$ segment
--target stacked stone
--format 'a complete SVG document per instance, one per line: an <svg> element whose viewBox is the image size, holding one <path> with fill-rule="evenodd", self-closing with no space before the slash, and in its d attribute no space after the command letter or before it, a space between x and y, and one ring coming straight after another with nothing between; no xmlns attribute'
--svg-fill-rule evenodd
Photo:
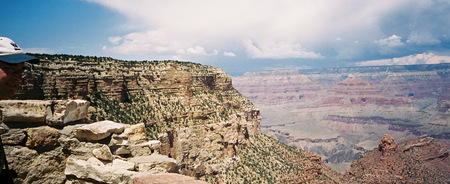
<svg viewBox="0 0 450 184"><path fill-rule="evenodd" d="M164 173L177 172L178 166L175 160L159 153L161 143L157 140L149 140L146 136L144 123L133 125L122 124L107 120L93 123L89 123L86 119L89 103L83 100L72 100L40 101L34 100L32 101L0 101L0 108L3 122L0 127L0 133L4 146L9 168L17 172L18 177L14 179L15 183L81 183L85 182L104 183L154 183L146 179L165 177L170 180L176 180L177 174L169 175L160 175ZM182 178L179 174L178 178L195 183L202 183L193 179Z"/></svg>

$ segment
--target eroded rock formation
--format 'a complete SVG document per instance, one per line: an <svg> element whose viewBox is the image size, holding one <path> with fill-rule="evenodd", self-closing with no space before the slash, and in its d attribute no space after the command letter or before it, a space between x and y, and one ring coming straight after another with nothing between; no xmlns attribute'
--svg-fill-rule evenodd
<svg viewBox="0 0 450 184"><path fill-rule="evenodd" d="M242 76L233 78L235 87L250 99L261 112L262 116L262 132L273 136L283 143L317 153L322 156L323 160L341 172L345 172L352 160L358 158L360 154L377 148L380 139L384 134L389 133L399 142L424 136L431 136L450 147L449 135L450 129L449 121L450 115L448 109L450 79L448 74L449 64L432 65L359 67L341 68L329 68L316 71L301 73L295 70L252 72L247 73Z"/></svg>
<svg viewBox="0 0 450 184"><path fill-rule="evenodd" d="M367 183L444 183L448 182L450 171L450 166L449 153L444 144L438 142L432 138L424 138L411 140L403 142L397 145L391 136L387 135L380 140L380 149L361 155L361 158L353 162L351 169L347 174L354 181L358 183L364 182Z"/></svg>

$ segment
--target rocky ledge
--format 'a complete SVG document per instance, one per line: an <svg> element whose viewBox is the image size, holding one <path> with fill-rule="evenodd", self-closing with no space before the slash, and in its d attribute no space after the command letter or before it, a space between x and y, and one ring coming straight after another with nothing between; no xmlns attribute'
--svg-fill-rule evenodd
<svg viewBox="0 0 450 184"><path fill-rule="evenodd" d="M391 136L385 135L380 141L378 149L361 155L361 158L353 162L351 169L347 174L352 180L358 183L444 183L448 183L450 174L450 164L449 153L445 145L436 141L431 137L410 140L397 144Z"/></svg>
<svg viewBox="0 0 450 184"><path fill-rule="evenodd" d="M17 178L13 179L15 183L141 183L205 183L186 176L176 174L180 167L176 160L160 154L161 142L157 140L150 140L146 135L144 123L132 125L118 123L108 120L92 123L85 120L88 112L89 102L82 100L34 101L2 101L0 105L2 112L1 137L4 147L9 168L17 173ZM156 179L164 175L163 179ZM149 182L147 178L154 178Z"/></svg>

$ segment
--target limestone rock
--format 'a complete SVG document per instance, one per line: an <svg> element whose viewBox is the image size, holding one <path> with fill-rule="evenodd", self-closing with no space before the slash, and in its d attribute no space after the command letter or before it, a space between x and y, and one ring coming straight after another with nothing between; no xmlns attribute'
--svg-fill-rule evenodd
<svg viewBox="0 0 450 184"><path fill-rule="evenodd" d="M139 123L141 124L132 125L124 129L123 135L125 135L127 136L129 141L134 141L145 138L146 134L145 128L145 124L143 123Z"/></svg>
<svg viewBox="0 0 450 184"><path fill-rule="evenodd" d="M0 134L2 134L6 132L8 132L9 128L8 126L3 123L0 123Z"/></svg>
<svg viewBox="0 0 450 184"><path fill-rule="evenodd" d="M12 123L46 123L51 126L61 126L70 122L85 119L87 115L89 104L89 102L82 100L5 100L0 102L0 109L2 109L3 122Z"/></svg>
<svg viewBox="0 0 450 184"><path fill-rule="evenodd" d="M81 160L71 157L70 156L66 162L65 175L72 175L79 179L88 180L92 180L103 183L131 184L132 184L132 176L136 173L125 169L120 169L108 165L104 165L102 162L95 158L91 158L87 161Z"/></svg>
<svg viewBox="0 0 450 184"><path fill-rule="evenodd" d="M146 141L147 141L145 128L145 124L143 123L139 123L141 124L131 125L126 125L122 134L113 134L110 142L109 145L123 145L140 143Z"/></svg>
<svg viewBox="0 0 450 184"><path fill-rule="evenodd" d="M176 160L168 157L164 155L157 154L153 154L149 156L133 157L128 161L133 162L137 165L139 173L140 172L161 173L170 172L174 172L178 169L177 168Z"/></svg>
<svg viewBox="0 0 450 184"><path fill-rule="evenodd" d="M107 145L103 145L101 148L95 149L92 151L92 154L97 158L103 160L111 161L113 160L113 156L108 146Z"/></svg>
<svg viewBox="0 0 450 184"><path fill-rule="evenodd" d="M144 174L137 176L133 179L133 183L136 184L207 184L207 182L201 181L191 177L173 173L162 173L160 174Z"/></svg>
<svg viewBox="0 0 450 184"><path fill-rule="evenodd" d="M113 149L113 153L120 156L126 157L131 156L132 153L130 149L126 146L121 146L116 149Z"/></svg>
<svg viewBox="0 0 450 184"><path fill-rule="evenodd" d="M122 160L118 159L114 159L112 163L112 167L120 169L123 169L133 171L135 170L135 163Z"/></svg>
<svg viewBox="0 0 450 184"><path fill-rule="evenodd" d="M77 139L78 138L68 137L59 137L58 141L63 149L73 155L77 155L78 157L87 159L88 158L93 156L93 150L101 148L103 144L87 142L82 142Z"/></svg>
<svg viewBox="0 0 450 184"><path fill-rule="evenodd" d="M47 115L46 111L47 107L51 105L51 101L31 100L2 100L0 102L0 106L3 110L2 117L3 115L3 122L18 122L39 123L44 123Z"/></svg>
<svg viewBox="0 0 450 184"><path fill-rule="evenodd" d="M80 142L79 140L75 138L61 137L58 140L59 144L61 145L63 149L70 150L72 150L79 146Z"/></svg>
<svg viewBox="0 0 450 184"><path fill-rule="evenodd" d="M378 150L382 152L383 155L389 155L390 152L392 152L396 150L398 146L396 142L395 143L394 138L387 134L385 134L383 138L381 140L378 147Z"/></svg>
<svg viewBox="0 0 450 184"><path fill-rule="evenodd" d="M46 126L43 127L31 128L27 131L28 138L26 144L27 147L32 148L50 148L55 147L59 144L58 143L59 134L57 129Z"/></svg>
<svg viewBox="0 0 450 184"><path fill-rule="evenodd" d="M66 178L64 174L65 163L66 157L61 149L57 149L49 151L39 154L36 150L30 149L26 147L16 146L5 146L5 150L8 161L9 168L17 172L18 178L14 178L14 183L63 183Z"/></svg>
<svg viewBox="0 0 450 184"><path fill-rule="evenodd" d="M138 144L133 144L129 146L130 151L132 156L146 156L151 155L154 150L159 150L161 144L160 141L156 140L151 140L146 142Z"/></svg>
<svg viewBox="0 0 450 184"><path fill-rule="evenodd" d="M6 133L1 135L2 143L6 145L18 145L22 143L26 138L26 135L24 130L18 129L12 129Z"/></svg>
<svg viewBox="0 0 450 184"><path fill-rule="evenodd" d="M116 123L112 121L104 120L106 121L102 121L86 125L75 129L74 132L76 138L90 141L94 141L101 140L111 135L111 133L121 133L124 129L124 125L119 123Z"/></svg>
<svg viewBox="0 0 450 184"><path fill-rule="evenodd" d="M49 124L52 125L61 125L66 124L70 122L81 120L87 117L89 105L89 102L85 100L69 100L65 101L62 101L52 106L47 107L47 115L46 119Z"/></svg>

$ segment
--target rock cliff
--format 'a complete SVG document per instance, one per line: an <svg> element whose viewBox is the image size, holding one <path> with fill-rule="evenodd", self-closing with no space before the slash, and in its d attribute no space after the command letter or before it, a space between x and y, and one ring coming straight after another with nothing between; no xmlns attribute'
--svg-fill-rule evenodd
<svg viewBox="0 0 450 184"><path fill-rule="evenodd" d="M174 172L196 177L212 183L230 182L234 183L282 181L298 182L294 174L307 170L301 177L307 181L314 181L318 177L323 181L330 181L332 170L320 163L320 156L304 156L307 152L283 148L293 159L297 160L296 164L286 163L284 167L290 168L290 178L295 180L269 180L257 168L249 166L263 160L258 152L249 152L244 150L260 144L280 144L279 142L269 143L265 138L256 140L260 133L260 113L248 100L233 88L231 78L219 69L194 63L171 61L120 61L110 58L61 55L37 55L43 61L37 65L30 65L25 78L15 98L19 100L44 99L40 108L54 113L40 113L40 123L33 126L49 126L55 140L42 141L30 139L40 144L27 143L29 135L34 135L42 130L29 130L29 122L16 127L5 125L7 131L1 136L5 140L15 141L14 145L8 146L8 157L12 158L12 166L19 171L18 181L29 183L37 182L44 183L75 183L90 182L113 183L117 181L138 183L153 182L164 180L178 182L202 183L193 179L169 174L153 174L163 172ZM85 119L73 121L64 121L71 115L57 109L61 107L52 102L61 99L83 99L89 102ZM275 165L265 166L266 172L275 173ZM239 179L228 178L232 172L238 173ZM41 162L37 157L47 161L42 168L37 166ZM277 154L272 148L263 153ZM338 174L334 180L340 182L342 175ZM157 141L158 145L153 147L153 141ZM28 171L36 168L36 172ZM245 172L237 171L244 168ZM126 124L131 124L132 130Z"/></svg>
<svg viewBox="0 0 450 184"><path fill-rule="evenodd" d="M181 165L180 172L192 176L199 176L220 172L233 166L237 146L246 145L252 136L260 133L259 124L260 117L259 110L255 109L247 100L233 89L231 78L224 72L217 68L192 63L171 61L159 62L135 62L117 61L110 58L84 57L69 57L65 55L35 55L42 60L38 65L31 65L29 72L16 96L19 99L65 99L69 98L84 99L91 101L90 120L97 121L108 119L131 124L144 122L151 137L162 140L161 152L173 158ZM206 163L215 162L211 166Z"/></svg>

